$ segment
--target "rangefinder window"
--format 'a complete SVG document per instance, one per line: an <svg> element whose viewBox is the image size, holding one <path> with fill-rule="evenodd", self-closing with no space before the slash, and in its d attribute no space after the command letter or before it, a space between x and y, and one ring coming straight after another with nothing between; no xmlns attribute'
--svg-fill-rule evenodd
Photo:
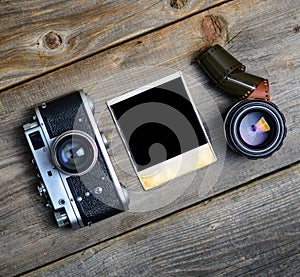
<svg viewBox="0 0 300 277"><path fill-rule="evenodd" d="M29 133L30 140L35 151L36 150L37 150L44 147L45 145L41 136L40 132L38 131L34 132L30 134Z"/></svg>

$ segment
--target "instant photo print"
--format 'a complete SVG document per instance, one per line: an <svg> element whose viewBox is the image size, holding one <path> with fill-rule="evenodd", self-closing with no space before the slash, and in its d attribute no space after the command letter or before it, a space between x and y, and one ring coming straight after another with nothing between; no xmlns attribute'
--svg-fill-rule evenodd
<svg viewBox="0 0 300 277"><path fill-rule="evenodd" d="M115 122L138 177L144 189L148 190L171 180L175 178L208 165L216 161L216 157L189 92L181 71L168 76L124 94L107 102L107 104Z"/></svg>

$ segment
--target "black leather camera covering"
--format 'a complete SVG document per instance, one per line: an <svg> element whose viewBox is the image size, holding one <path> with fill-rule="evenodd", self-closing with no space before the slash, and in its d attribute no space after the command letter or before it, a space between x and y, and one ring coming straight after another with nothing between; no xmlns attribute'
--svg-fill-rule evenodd
<svg viewBox="0 0 300 277"><path fill-rule="evenodd" d="M75 129L84 131L94 137L94 133L93 132L84 108L81 97L78 91L47 103L46 106L39 106L40 112L46 127L50 138L54 138L58 136L67 131ZM77 120L81 117L81 121Z"/></svg>
<svg viewBox="0 0 300 277"><path fill-rule="evenodd" d="M82 218L84 224L86 225L90 222L95 222L114 215L123 211L113 207L117 207L120 200L117 196L115 191L113 182L111 178L105 162L98 144L98 160L92 170L81 176L70 176L67 181ZM69 130L80 130L87 133L97 141L85 109L79 92L76 92L52 101L39 107L40 112L50 137L50 138L54 138ZM96 187L102 187L102 193L98 195L94 193Z"/></svg>

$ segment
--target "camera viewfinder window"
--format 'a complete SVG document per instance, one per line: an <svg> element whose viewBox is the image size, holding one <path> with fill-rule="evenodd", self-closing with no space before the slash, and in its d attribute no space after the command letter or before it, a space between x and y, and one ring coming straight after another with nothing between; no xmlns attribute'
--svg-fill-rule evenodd
<svg viewBox="0 0 300 277"><path fill-rule="evenodd" d="M37 150L44 147L45 145L41 136L40 132L38 131L35 132L30 134L29 136L34 149L35 150Z"/></svg>

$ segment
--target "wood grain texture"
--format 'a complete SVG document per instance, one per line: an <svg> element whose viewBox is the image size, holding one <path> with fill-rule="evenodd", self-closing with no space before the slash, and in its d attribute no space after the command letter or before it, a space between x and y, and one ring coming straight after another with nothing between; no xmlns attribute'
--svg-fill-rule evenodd
<svg viewBox="0 0 300 277"><path fill-rule="evenodd" d="M300 207L299 203L300 191L300 168L299 164L289 169L253 183L247 186L193 207L114 239L75 254L31 273L25 276L72 276L76 275L85 276L228 276L298 276L300 272Z"/></svg>
<svg viewBox="0 0 300 277"><path fill-rule="evenodd" d="M297 95L299 87L300 62L299 34L293 32L293 28L299 21L298 0L278 1L270 0L262 1L234 1L202 14L197 15L114 48L4 92L0 96L0 116L1 120L0 145L0 168L1 182L0 187L1 211L1 275L19 274L56 260L120 234L204 199L220 193L295 162L299 160L300 152L297 142L300 130L299 101ZM198 185L201 181L203 170L198 174L188 190L174 202L158 210L141 213L127 212L96 224L91 227L76 231L58 229L55 224L51 212L45 209L42 201L36 193L37 182L33 166L29 164L31 157L21 128L22 124L31 121L32 106L74 90L85 88L94 101L97 112L105 107L104 102L120 94L116 89L110 90L108 84L101 86L106 78L118 72L125 71L136 66L166 66L188 74L200 82L207 82L207 78L194 63L195 58L203 48L207 47L213 37L218 37L214 41L222 42L230 40L226 47L247 66L249 72L268 78L271 84L272 99L280 108L287 117L288 134L282 149L267 160L250 161L237 155L230 151L226 152L226 163L216 184L208 193L198 194ZM207 16L223 19L217 22L227 22L223 30L218 30L221 37L210 35L214 32L203 32L203 23ZM207 90L222 113L232 104L232 100L207 85ZM115 128L108 112L105 108L103 113L96 114L98 124L105 133L111 133ZM118 170L118 178L129 187L139 187L136 179ZM111 80L111 87L126 86L121 80ZM129 75L130 85L134 86L138 80ZM207 100L200 98L205 105ZM220 147L215 143L214 148Z"/></svg>
<svg viewBox="0 0 300 277"><path fill-rule="evenodd" d="M180 9L172 8L169 0L133 1L91 1L87 0L81 1L70 1L52 0L50 1L1 1L0 12L0 90L14 84L55 69L83 58L150 31L171 23L192 14L208 8L222 2L221 0L205 1L190 0ZM49 40L50 32L57 34Z"/></svg>

